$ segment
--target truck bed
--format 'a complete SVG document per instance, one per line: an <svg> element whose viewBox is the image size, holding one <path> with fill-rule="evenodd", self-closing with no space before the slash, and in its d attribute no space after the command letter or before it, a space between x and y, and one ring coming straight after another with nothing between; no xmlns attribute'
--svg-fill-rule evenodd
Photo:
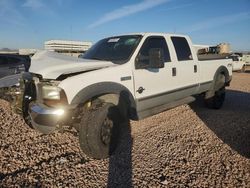
<svg viewBox="0 0 250 188"><path fill-rule="evenodd" d="M199 61L214 60L223 59L227 59L229 58L229 54L198 54L197 56Z"/></svg>

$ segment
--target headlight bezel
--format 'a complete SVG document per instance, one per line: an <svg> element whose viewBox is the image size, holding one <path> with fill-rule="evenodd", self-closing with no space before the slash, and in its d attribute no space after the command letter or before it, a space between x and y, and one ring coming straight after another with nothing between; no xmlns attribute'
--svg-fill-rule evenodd
<svg viewBox="0 0 250 188"><path fill-rule="evenodd" d="M55 85L43 85L42 88L42 99L44 104L51 107L56 107L60 106L60 107L68 104L67 97L65 91L61 88Z"/></svg>
<svg viewBox="0 0 250 188"><path fill-rule="evenodd" d="M43 85L42 88L42 97L43 99L56 100L60 100L60 93L62 89L56 86L47 85Z"/></svg>

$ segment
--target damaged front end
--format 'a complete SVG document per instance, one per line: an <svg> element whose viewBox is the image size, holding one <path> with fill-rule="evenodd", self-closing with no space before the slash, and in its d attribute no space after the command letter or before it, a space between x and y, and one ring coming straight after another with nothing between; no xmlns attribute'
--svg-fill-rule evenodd
<svg viewBox="0 0 250 188"><path fill-rule="evenodd" d="M43 79L40 75L29 73L24 73L20 82L19 91L16 93L15 98L12 103L13 110L17 113L23 116L24 120L30 127L34 128L40 132L47 134L51 133L60 128L64 124L71 120L72 108L68 105L67 98L63 89L57 86L60 82L56 80L47 80Z"/></svg>

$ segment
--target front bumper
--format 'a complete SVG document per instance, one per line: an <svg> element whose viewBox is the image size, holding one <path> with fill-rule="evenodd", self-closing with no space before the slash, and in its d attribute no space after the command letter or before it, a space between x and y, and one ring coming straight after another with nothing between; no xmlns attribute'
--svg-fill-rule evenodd
<svg viewBox="0 0 250 188"><path fill-rule="evenodd" d="M30 104L29 108L29 112L31 120L32 126L41 133L48 134L53 132L60 127L58 126L61 125L65 123L70 121L71 114L71 110L63 108L54 108L48 107L44 105L36 103L32 103L34 104Z"/></svg>
<svg viewBox="0 0 250 188"><path fill-rule="evenodd" d="M41 93L39 84L41 79L37 74L36 76L29 73L25 73L20 80L20 85L18 94L14 95L14 99L12 103L12 107L14 111L18 114L22 115L26 123L31 127L37 130L42 133L48 134L53 132L62 125L72 119L70 115L72 114L71 112L70 105L65 105L62 107L49 107L43 104L40 99L40 93Z"/></svg>

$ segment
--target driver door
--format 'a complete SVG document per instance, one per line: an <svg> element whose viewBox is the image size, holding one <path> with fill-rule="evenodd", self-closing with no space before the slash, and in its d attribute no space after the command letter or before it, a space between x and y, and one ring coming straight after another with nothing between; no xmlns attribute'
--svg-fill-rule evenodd
<svg viewBox="0 0 250 188"><path fill-rule="evenodd" d="M174 64L171 59L168 46L165 38L161 36L149 36L144 42L136 58L135 63L135 68L133 73L134 75L135 95L137 103L137 110L139 113L148 109L164 104L173 99L174 95L169 97L167 92L174 89L177 81L175 77L172 76L172 67L174 67ZM163 54L164 62L164 66L161 68L151 68L149 60L149 52L153 49L160 49Z"/></svg>

